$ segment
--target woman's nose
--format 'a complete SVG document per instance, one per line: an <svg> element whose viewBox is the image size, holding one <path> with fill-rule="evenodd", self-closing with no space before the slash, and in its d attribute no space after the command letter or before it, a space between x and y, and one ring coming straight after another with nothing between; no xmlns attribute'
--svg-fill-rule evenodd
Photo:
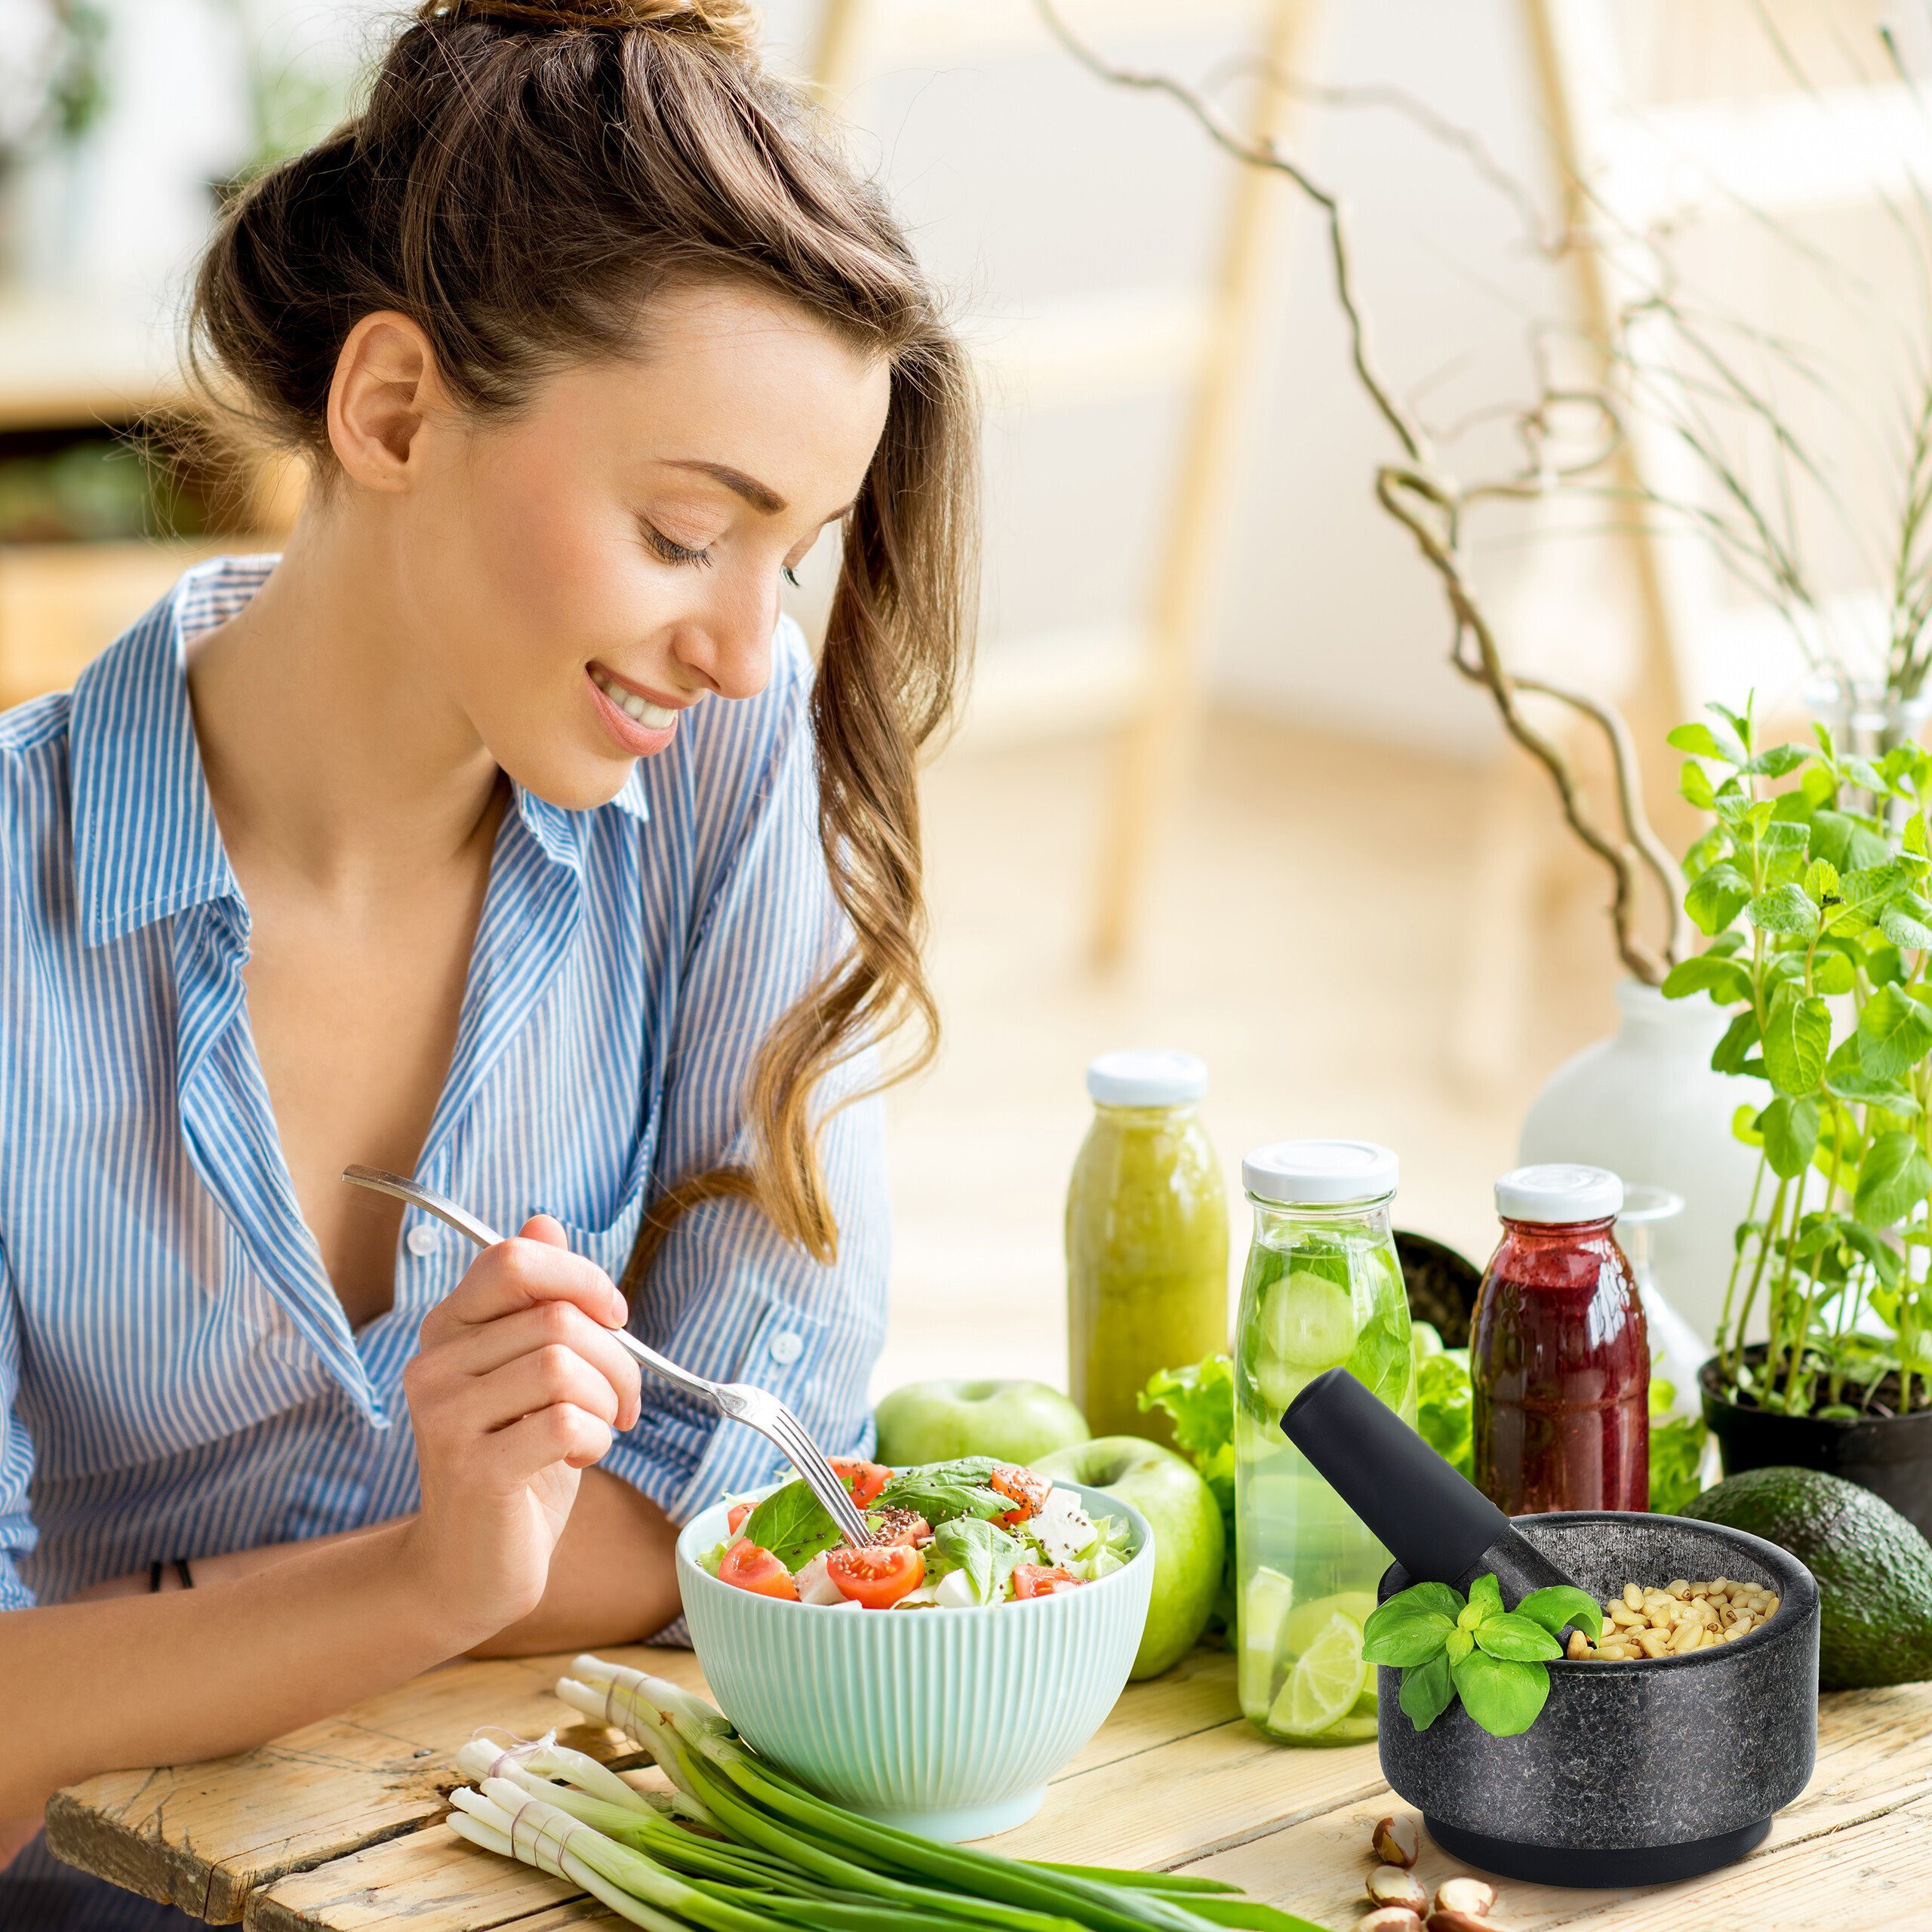
<svg viewBox="0 0 1932 1932"><path fill-rule="evenodd" d="M770 677L773 636L779 613L775 590L759 595L715 595L679 634L674 647L679 660L715 694L730 700L755 697L763 690Z"/></svg>

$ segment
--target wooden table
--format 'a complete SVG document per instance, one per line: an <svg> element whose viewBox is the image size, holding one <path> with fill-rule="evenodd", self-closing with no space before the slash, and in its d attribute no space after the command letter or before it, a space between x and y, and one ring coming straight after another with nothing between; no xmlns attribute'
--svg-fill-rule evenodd
<svg viewBox="0 0 1932 1932"><path fill-rule="evenodd" d="M456 1664L241 1757L187 1767L106 1774L57 1794L47 1813L49 1841L62 1858L202 1918L277 1932L325 1927L341 1932L543 1932L623 1924L567 1884L470 1847L444 1824L454 1752L479 1725L499 1725L528 1737L575 1719L550 1690L565 1659ZM1183 1869L1218 1875L1321 1924L1345 1930L1367 1906L1361 1890L1373 1822L1402 1806L1382 1781L1372 1744L1326 1751L1272 1747L1238 1717L1229 1656L1203 1650L1155 1682L1131 1687L1097 1738L1063 1771L1035 1820L990 1842L1011 1854ZM1520 1931L1578 1924L1639 1932L1758 1932L1932 1924L1932 1684L1828 1696L1822 1704L1818 1765L1810 1784L1749 1860L1699 1881L1632 1892L1572 1891L1510 1883L1502 1887L1497 1918ZM689 1653L641 1650L608 1653L697 1689L703 1680ZM617 1734L579 1727L568 1741L614 1760L626 1748ZM1419 1874L1432 1888L1457 1867L1426 1841Z"/></svg>

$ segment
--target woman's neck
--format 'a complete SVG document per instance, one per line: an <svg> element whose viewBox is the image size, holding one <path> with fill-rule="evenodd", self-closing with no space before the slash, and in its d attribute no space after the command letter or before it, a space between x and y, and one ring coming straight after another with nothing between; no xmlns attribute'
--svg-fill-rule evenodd
<svg viewBox="0 0 1932 1932"><path fill-rule="evenodd" d="M493 839L508 785L469 720L441 689L435 670L408 633L405 586L396 580L397 559L352 518L322 508L304 511L275 569L244 611L189 646L188 681L201 752L218 822L232 858L294 874L325 892L380 891L425 869L446 866Z"/></svg>

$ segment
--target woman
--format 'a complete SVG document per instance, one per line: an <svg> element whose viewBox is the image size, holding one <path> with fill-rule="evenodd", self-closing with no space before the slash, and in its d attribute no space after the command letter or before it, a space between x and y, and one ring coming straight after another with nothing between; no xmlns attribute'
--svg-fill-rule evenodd
<svg viewBox="0 0 1932 1932"><path fill-rule="evenodd" d="M0 1671L10 1716L0 1807L17 1847L52 1789L96 1771L227 1753L314 1719L447 1658L638 1640L675 1617L675 1526L718 1494L770 1474L768 1446L638 1377L610 1332L622 1322L693 1370L774 1387L834 1452L866 1446L865 1380L882 1333L885 1241L873 1048L907 1014L929 1052L934 1011L922 973L916 754L946 714L968 622L971 417L960 353L889 214L824 143L794 91L758 69L740 0L465 0L426 8L389 52L361 116L244 194L213 240L195 291L196 362L223 402L309 460L306 501L282 556L203 565L62 693L0 718ZM65 1872L35 1841L0 1880L20 1924L170 1923ZM478 1255L438 1223L340 1181L352 1161L415 1173L517 1236ZM832 525L843 555L820 665L777 612L778 585Z"/></svg>

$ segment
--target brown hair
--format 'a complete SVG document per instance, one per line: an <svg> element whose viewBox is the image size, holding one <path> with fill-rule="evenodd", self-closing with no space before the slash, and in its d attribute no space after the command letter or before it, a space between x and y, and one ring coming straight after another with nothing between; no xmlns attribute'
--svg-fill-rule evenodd
<svg viewBox="0 0 1932 1932"><path fill-rule="evenodd" d="M818 1155L814 1091L832 1069L909 1020L915 1039L891 1078L926 1064L937 1044L937 1011L919 958L924 923L916 775L918 752L950 714L970 643L977 423L963 353L880 193L845 164L798 88L761 69L744 0L460 0L426 6L388 52L364 109L318 145L254 180L226 211L202 262L194 296L190 366L225 409L327 472L326 402L342 343L361 316L384 309L408 315L426 334L451 392L479 413L514 410L545 374L573 360L636 350L649 298L675 281L731 277L779 293L891 365L885 431L843 532L843 555L812 696L821 840L851 946L773 1028L758 1054L746 1101L754 1137L751 1163L684 1177L657 1198L623 1277L630 1293L677 1215L708 1200L746 1198L820 1261L835 1257L838 1234Z"/></svg>

